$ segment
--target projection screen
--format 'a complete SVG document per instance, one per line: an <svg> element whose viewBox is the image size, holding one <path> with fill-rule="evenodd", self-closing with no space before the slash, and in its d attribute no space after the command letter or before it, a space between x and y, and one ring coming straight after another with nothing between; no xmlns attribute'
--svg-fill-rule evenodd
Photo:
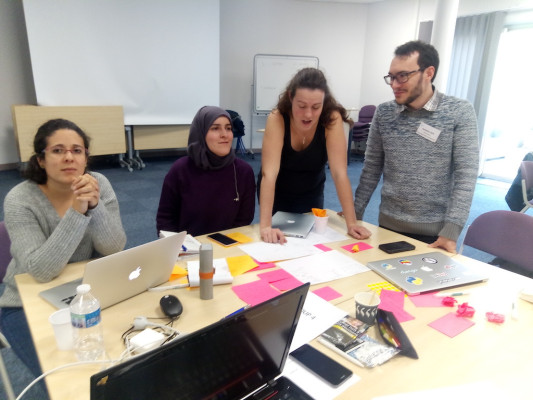
<svg viewBox="0 0 533 400"><path fill-rule="evenodd" d="M189 124L201 105L219 105L219 0L23 0L36 95L39 106L95 105L123 105L126 125L156 125Z"/></svg>

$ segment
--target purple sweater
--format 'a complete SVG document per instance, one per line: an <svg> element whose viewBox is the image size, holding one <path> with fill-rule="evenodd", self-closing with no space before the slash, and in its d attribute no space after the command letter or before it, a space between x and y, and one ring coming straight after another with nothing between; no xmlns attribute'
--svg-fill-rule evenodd
<svg viewBox="0 0 533 400"><path fill-rule="evenodd" d="M193 162L187 155L175 161L166 176L163 184L159 206L156 219L158 231L163 230L177 232L185 230L190 234L195 236L250 224L254 218L255 206L255 182L253 170L249 164L237 158L233 163L219 170L203 170L195 166ZM233 164L235 166L238 193L237 197ZM239 200L235 201L238 196Z"/></svg>

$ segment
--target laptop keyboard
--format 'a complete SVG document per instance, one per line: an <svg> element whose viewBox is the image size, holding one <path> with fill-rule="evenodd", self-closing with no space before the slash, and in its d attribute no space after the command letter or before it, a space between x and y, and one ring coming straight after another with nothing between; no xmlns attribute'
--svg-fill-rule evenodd
<svg viewBox="0 0 533 400"><path fill-rule="evenodd" d="M253 396L253 400L313 400L313 398L306 393L299 387L294 384L288 379L282 376L278 378L273 386L268 386L257 393Z"/></svg>

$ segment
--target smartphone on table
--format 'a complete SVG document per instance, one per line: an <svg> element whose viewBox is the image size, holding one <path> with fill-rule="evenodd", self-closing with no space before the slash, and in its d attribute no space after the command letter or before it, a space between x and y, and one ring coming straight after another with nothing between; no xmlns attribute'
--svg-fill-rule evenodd
<svg viewBox="0 0 533 400"><path fill-rule="evenodd" d="M353 375L352 371L323 353L308 344L305 344L290 353L290 356L294 358L299 363L335 387L338 386Z"/></svg>
<svg viewBox="0 0 533 400"><path fill-rule="evenodd" d="M239 242L231 238L230 237L220 233L215 233L207 235L208 238L214 241L223 246L228 247L239 243Z"/></svg>
<svg viewBox="0 0 533 400"><path fill-rule="evenodd" d="M378 247L379 249L384 251L389 254L391 254L408 251L415 250L415 246L405 241L396 241L398 242L394 242L382 244L381 243Z"/></svg>

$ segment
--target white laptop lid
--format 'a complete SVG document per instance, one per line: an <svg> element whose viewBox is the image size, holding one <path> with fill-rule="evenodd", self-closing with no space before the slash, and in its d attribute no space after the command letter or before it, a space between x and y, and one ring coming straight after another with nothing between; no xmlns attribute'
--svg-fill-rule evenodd
<svg viewBox="0 0 533 400"><path fill-rule="evenodd" d="M306 238L313 227L314 223L314 216L309 214L303 214L277 211L272 218L272 228L278 228L287 236L301 238Z"/></svg>
<svg viewBox="0 0 533 400"><path fill-rule="evenodd" d="M102 309L106 308L143 292L150 288L168 281L180 251L186 232L181 232L175 235L160 239L107 256L88 262L85 268L82 282L90 284L92 293L99 301ZM58 308L69 307L65 300L76 294L76 288L80 283L80 279L41 292L40 296Z"/></svg>
<svg viewBox="0 0 533 400"><path fill-rule="evenodd" d="M450 257L440 252L433 252L421 254L396 257L370 262L366 265L371 269L408 294L413 295L455 287L487 280L488 276L474 267L467 267Z"/></svg>

